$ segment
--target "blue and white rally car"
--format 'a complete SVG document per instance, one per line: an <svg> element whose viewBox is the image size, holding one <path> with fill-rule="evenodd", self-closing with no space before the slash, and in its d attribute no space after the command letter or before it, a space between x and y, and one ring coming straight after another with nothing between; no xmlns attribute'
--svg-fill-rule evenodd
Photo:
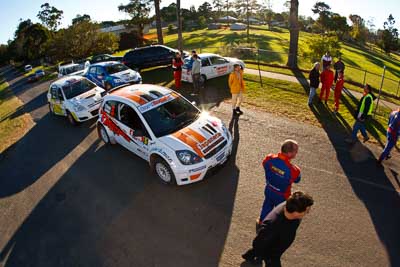
<svg viewBox="0 0 400 267"><path fill-rule="evenodd" d="M103 62L90 65L90 66L85 76L97 85L104 88L107 91L115 87L125 84L137 84L142 83L142 79L139 73L127 67L123 64L115 61L109 61L107 62Z"/></svg>

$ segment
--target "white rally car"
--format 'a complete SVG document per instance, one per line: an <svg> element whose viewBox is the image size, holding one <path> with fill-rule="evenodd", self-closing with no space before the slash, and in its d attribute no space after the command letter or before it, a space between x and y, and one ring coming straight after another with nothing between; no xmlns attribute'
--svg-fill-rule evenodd
<svg viewBox="0 0 400 267"><path fill-rule="evenodd" d="M226 75L232 72L234 64L239 64L243 70L245 66L243 61L236 58L226 57L222 57L216 54L208 53L204 53L198 55L201 60L201 82L205 82L206 80ZM191 69L192 65L191 57L189 57L184 60L184 64L182 68L182 81L189 82L191 83L192 81Z"/></svg>
<svg viewBox="0 0 400 267"><path fill-rule="evenodd" d="M55 115L66 116L69 122L73 125L77 124L78 122L82 122L98 116L98 111L102 98L105 93L105 90L99 87L84 77L80 76L68 76L60 79L50 85L47 96L50 113Z"/></svg>
<svg viewBox="0 0 400 267"><path fill-rule="evenodd" d="M113 144L118 143L148 162L157 175L164 183L181 185L193 183L202 180L205 176L208 170L225 162L232 151L232 139L231 135L221 120L201 111L181 95L169 89L155 85L143 84L120 86L105 96L99 112L98 127L99 137L107 144Z"/></svg>

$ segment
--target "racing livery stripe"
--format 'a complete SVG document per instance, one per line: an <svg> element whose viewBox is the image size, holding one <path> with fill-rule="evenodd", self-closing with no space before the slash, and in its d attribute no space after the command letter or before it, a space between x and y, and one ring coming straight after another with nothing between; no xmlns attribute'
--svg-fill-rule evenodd
<svg viewBox="0 0 400 267"><path fill-rule="evenodd" d="M178 131L171 136L173 136L182 142L186 144L192 148L197 154L199 157L203 158L204 156L200 149L197 147L198 142L196 142L194 138L193 138L181 131Z"/></svg>
<svg viewBox="0 0 400 267"><path fill-rule="evenodd" d="M136 141L135 141L131 138L110 118L106 112L102 110L101 113L101 120L102 124L110 129L115 135L119 135L123 137L126 141L131 142L135 142L133 143L137 144Z"/></svg>
<svg viewBox="0 0 400 267"><path fill-rule="evenodd" d="M199 141L200 143L205 141L207 139L204 136L190 128L186 128L180 131L187 135L196 139L198 143Z"/></svg>
<svg viewBox="0 0 400 267"><path fill-rule="evenodd" d="M121 89L116 91L111 94L114 95L115 95L130 99L140 105L144 105L144 104L148 103L148 101L141 97L139 96L143 94L143 93L138 91L134 92L129 91L125 90L120 90L125 88L121 88Z"/></svg>

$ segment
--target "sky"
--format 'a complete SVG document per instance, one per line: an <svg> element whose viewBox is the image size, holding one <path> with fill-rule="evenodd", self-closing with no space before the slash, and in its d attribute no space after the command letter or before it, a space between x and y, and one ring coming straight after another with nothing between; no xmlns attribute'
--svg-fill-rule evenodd
<svg viewBox="0 0 400 267"><path fill-rule="evenodd" d="M71 24L72 19L78 14L89 14L93 20L97 21L114 20L116 21L129 18L126 14L118 11L118 5L128 3L128 0L98 0L94 1L70 0L47 0L49 4L64 11L61 27L66 27ZM330 6L332 11L347 17L354 13L363 17L366 21L374 17L375 28L383 28L383 23L391 13L397 21L395 26L400 29L400 17L399 0L386 0L382 1L372 0L324 0ZM14 33L21 17L24 20L29 18L34 22L39 22L36 16L40 9L41 4L45 3L46 0L0 0L2 22L0 24L0 43L7 43L8 39L13 39ZM317 17L312 13L311 9L317 0L299 0L299 15L303 15ZM270 0L272 4L272 9L276 12L286 11L284 5L285 0ZM183 8L188 8L193 4L196 8L206 0L181 0L181 4ZM161 7L165 6L177 1L173 0L161 0Z"/></svg>

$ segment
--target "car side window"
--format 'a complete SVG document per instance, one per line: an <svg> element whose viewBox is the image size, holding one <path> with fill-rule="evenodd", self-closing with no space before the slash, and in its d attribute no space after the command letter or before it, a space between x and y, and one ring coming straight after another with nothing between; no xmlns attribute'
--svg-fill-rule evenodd
<svg viewBox="0 0 400 267"><path fill-rule="evenodd" d="M58 99L59 95L58 90L59 92L58 88L59 89L57 86L52 86L51 89L51 98L54 99Z"/></svg>
<svg viewBox="0 0 400 267"><path fill-rule="evenodd" d="M208 58L205 58L201 60L201 63L202 67L210 66L210 63Z"/></svg>
<svg viewBox="0 0 400 267"><path fill-rule="evenodd" d="M125 125L134 131L134 136L136 132L137 134L135 135L149 137L145 128L140 118L135 110L128 105L121 103L119 103L117 108L118 112L118 120Z"/></svg>
<svg viewBox="0 0 400 267"><path fill-rule="evenodd" d="M117 102L115 101L106 101L103 107L104 112L105 112L112 117L117 118Z"/></svg>
<svg viewBox="0 0 400 267"><path fill-rule="evenodd" d="M96 74L96 67L91 67L89 71L89 74L94 75Z"/></svg>
<svg viewBox="0 0 400 267"><path fill-rule="evenodd" d="M96 70L96 75L99 76L103 76L105 73L104 69L101 67L97 67Z"/></svg>
<svg viewBox="0 0 400 267"><path fill-rule="evenodd" d="M220 57L212 57L210 58L212 65L216 65L225 64L226 62L226 60L224 58Z"/></svg>

